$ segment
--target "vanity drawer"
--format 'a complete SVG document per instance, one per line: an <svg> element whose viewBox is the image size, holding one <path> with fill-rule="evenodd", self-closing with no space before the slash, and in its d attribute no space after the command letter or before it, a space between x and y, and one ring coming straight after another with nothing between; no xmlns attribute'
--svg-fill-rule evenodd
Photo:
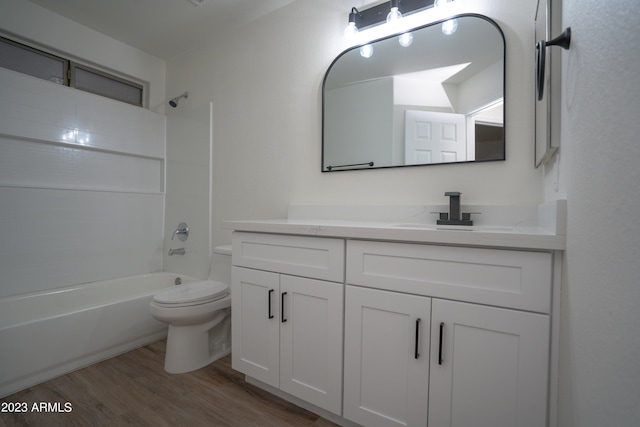
<svg viewBox="0 0 640 427"><path fill-rule="evenodd" d="M232 238L232 262L234 266L245 267L336 282L343 282L344 274L344 262L345 242L341 239L299 236L268 234L240 232L234 232Z"/></svg>
<svg viewBox="0 0 640 427"><path fill-rule="evenodd" d="M412 244L348 240L347 245L346 283L350 284L422 295L546 313L550 312L552 270L552 254L547 252L533 252Z"/></svg>

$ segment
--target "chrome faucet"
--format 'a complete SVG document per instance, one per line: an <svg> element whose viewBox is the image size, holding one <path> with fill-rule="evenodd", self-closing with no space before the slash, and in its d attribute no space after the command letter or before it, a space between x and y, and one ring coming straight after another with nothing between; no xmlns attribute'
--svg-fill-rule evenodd
<svg viewBox="0 0 640 427"><path fill-rule="evenodd" d="M172 241L177 234L179 240L181 241L185 241L188 239L189 233L189 229L186 223L182 222L180 223L179 223L176 229L172 235L171 239Z"/></svg>
<svg viewBox="0 0 640 427"><path fill-rule="evenodd" d="M470 218L471 213L460 213L460 192L445 192L444 196L450 197L449 206L449 213L439 213L439 218L437 221L437 225L457 225L472 226L473 222Z"/></svg>
<svg viewBox="0 0 640 427"><path fill-rule="evenodd" d="M173 233L171 239L172 240L177 236L179 240L184 242L188 239L189 233L189 229L186 223L182 222L178 224L176 229ZM168 256L179 255L185 255L185 249L183 248L172 249L170 248L168 252Z"/></svg>

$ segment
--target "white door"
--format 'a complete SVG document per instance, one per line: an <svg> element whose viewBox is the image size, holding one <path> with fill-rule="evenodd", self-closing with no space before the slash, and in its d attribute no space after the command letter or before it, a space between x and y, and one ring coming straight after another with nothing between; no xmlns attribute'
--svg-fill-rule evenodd
<svg viewBox="0 0 640 427"><path fill-rule="evenodd" d="M481 426L504 427L542 427L546 425L547 405L547 376L549 341L549 316L485 306L433 299L432 310L429 427L474 427Z"/></svg>
<svg viewBox="0 0 640 427"><path fill-rule="evenodd" d="M429 368L430 298L418 296L351 286L346 286L345 309L344 403L344 417L364 426L426 426L427 422Z"/></svg>
<svg viewBox="0 0 640 427"><path fill-rule="evenodd" d="M280 356L280 389L337 415L341 415L342 401L342 374L343 284L291 276L281 275L280 282L280 337L281 341Z"/></svg>
<svg viewBox="0 0 640 427"><path fill-rule="evenodd" d="M467 149L465 117L463 114L445 113L414 110L405 110L405 164L425 164L462 161L467 161Z"/></svg>
<svg viewBox="0 0 640 427"><path fill-rule="evenodd" d="M280 328L279 274L237 267L232 267L232 368L275 387L279 387L279 326Z"/></svg>

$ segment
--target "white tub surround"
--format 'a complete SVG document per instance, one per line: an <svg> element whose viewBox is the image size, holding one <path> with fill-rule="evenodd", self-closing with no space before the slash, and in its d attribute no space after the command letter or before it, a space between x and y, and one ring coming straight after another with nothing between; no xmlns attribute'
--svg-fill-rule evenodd
<svg viewBox="0 0 640 427"><path fill-rule="evenodd" d="M3 224L3 238L0 247L0 298L163 270L163 228L165 193L165 117L144 109L5 69L0 68L0 217Z"/></svg>
<svg viewBox="0 0 640 427"><path fill-rule="evenodd" d="M171 273L160 272L104 281L0 299L0 385L0 397L13 393L25 388L163 338L167 333L166 325L153 319L149 312L149 304L156 292L174 286L176 277L180 277L184 284L198 279Z"/></svg>
<svg viewBox="0 0 640 427"><path fill-rule="evenodd" d="M482 212L473 227L437 228L433 212L447 211L448 206L394 207L291 207L288 220L225 222L225 227L233 229L232 284L232 367L246 374L249 381L343 425L451 425L453 415L458 425L475 425L545 427L556 426L561 258L565 243L564 229L565 201L559 201L541 206L508 207L462 206L462 212Z"/></svg>

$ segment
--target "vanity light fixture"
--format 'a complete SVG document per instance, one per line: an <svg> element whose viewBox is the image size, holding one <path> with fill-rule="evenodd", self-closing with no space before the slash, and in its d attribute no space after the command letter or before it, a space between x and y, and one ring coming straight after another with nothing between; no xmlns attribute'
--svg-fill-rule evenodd
<svg viewBox="0 0 640 427"><path fill-rule="evenodd" d="M386 23L392 24L402 17L430 8L434 5L434 0L392 0L364 10L360 11L353 6L349 15L349 22L344 35L351 35L364 29Z"/></svg>

